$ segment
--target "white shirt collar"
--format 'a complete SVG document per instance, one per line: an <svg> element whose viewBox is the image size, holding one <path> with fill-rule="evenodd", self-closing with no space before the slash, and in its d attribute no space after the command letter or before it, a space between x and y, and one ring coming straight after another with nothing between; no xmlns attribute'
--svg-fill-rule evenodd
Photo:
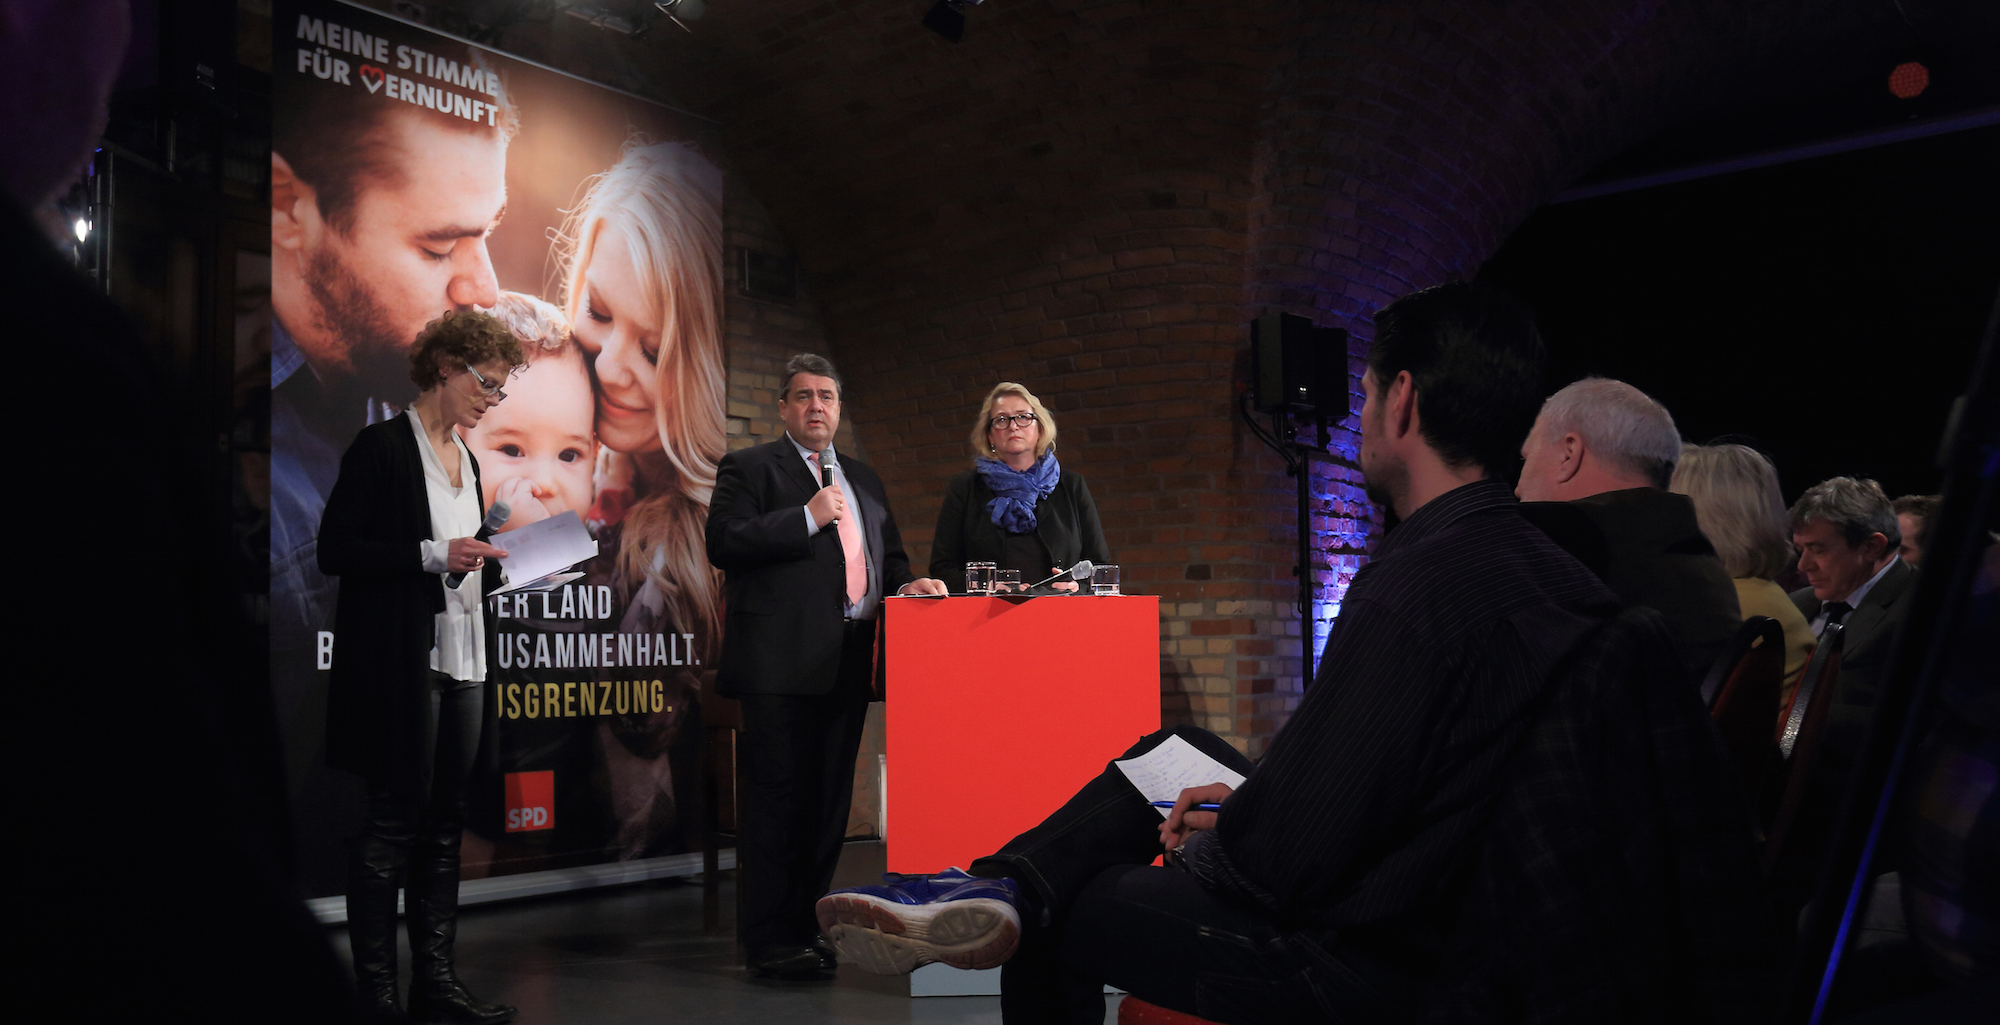
<svg viewBox="0 0 2000 1025"><path fill-rule="evenodd" d="M434 478L439 485L453 492L463 487L467 472L468 463L465 457L466 447L455 430L448 432L452 442L461 453L459 485L452 485L439 456L428 435L418 411L412 406L406 410L419 443L422 465L427 477Z"/></svg>
<svg viewBox="0 0 2000 1025"><path fill-rule="evenodd" d="M800 443L787 432L785 436L787 440L791 442L802 458L812 459L816 459L819 454L818 450L809 449ZM836 463L838 458L836 452ZM829 444L828 448L833 447Z"/></svg>
<svg viewBox="0 0 2000 1025"><path fill-rule="evenodd" d="M1851 607L1858 608L1867 594L1895 564L1901 557L1892 551L1889 558L1879 570L1867 581L1854 590L1851 594L1842 600Z"/></svg>

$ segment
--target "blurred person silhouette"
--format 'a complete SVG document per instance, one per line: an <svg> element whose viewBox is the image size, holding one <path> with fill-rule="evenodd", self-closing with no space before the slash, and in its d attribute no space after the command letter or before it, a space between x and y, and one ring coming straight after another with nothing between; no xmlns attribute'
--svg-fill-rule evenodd
<svg viewBox="0 0 2000 1025"><path fill-rule="evenodd" d="M66 663L93 667L88 708L77 705L78 688L36 683L14 689L24 699L10 706L6 758L23 794L9 832L18 865L32 866L33 882L10 896L8 923L21 943L9 969L45 1000L45 1012L97 1020L188 1019L224 1022L335 1022L351 1018L351 997L341 967L288 872L276 814L253 805L249 782L282 770L251 753L276 749L243 731L271 730L268 704L226 688L201 640L230 609L195 608L179 591L204 568L188 540L195 507L185 489L204 475L134 444L134 434L167 430L174 423L161 401L170 386L127 318L55 248L52 237L68 230L53 203L91 161L129 34L129 13L123 0L9 0L0 10L0 245L9 256L0 292L23 339L14 367L24 380L49 385L60 409L29 409L28 421L59 425L66 449L117 455L116 484L97 500L65 504L60 525L65 544L23 544L19 554L39 596L14 629ZM71 381L99 415L79 417L77 400L58 386ZM115 647L112 665L95 665L80 654Z"/></svg>
<svg viewBox="0 0 2000 1025"><path fill-rule="evenodd" d="M1913 567L1920 565L1928 537L1929 524L1935 516L1941 501L1940 495L1913 495L1898 497L1892 504L1902 535L1899 556Z"/></svg>

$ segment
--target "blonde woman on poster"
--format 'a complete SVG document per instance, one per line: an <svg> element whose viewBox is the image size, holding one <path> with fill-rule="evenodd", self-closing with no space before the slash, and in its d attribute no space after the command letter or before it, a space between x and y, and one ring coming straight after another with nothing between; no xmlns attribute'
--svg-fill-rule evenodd
<svg viewBox="0 0 2000 1025"><path fill-rule="evenodd" d="M607 468L592 512L601 545L613 563L613 586L624 610L622 631L691 635L689 678L704 672L719 647L721 578L707 560L703 534L717 465L726 449L724 410L726 386L722 347L722 172L686 144L633 142L614 166L594 178L561 233L567 244L563 305L575 338L592 362L597 385L596 431ZM671 742L673 717L655 715L644 725L621 723L603 740L622 857L640 856L674 814L665 747Z"/></svg>
<svg viewBox="0 0 2000 1025"><path fill-rule="evenodd" d="M726 448L724 413L726 386L722 349L722 172L686 144L633 144L613 167L596 177L562 232L569 243L562 301L576 339L592 359L598 384L597 435L631 477L631 499L616 520L616 578L634 610L694 636L697 657L711 654L720 620L720 577L707 563L702 532L718 463Z"/></svg>

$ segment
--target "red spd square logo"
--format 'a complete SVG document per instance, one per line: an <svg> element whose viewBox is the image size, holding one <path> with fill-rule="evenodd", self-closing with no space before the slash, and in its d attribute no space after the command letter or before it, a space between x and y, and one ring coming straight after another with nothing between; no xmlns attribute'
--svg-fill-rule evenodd
<svg viewBox="0 0 2000 1025"><path fill-rule="evenodd" d="M553 770L505 774L506 833L552 829L554 825L553 804Z"/></svg>

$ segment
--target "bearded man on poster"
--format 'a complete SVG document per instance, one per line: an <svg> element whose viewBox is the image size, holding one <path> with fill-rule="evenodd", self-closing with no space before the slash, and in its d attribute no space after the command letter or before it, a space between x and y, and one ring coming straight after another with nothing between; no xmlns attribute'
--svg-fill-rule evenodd
<svg viewBox="0 0 2000 1025"><path fill-rule="evenodd" d="M309 665L315 632L332 624L333 585L315 568L315 536L343 452L360 428L390 418L414 393L408 378L408 349L420 328L447 311L492 307L499 293L486 242L506 205L505 159L517 122L506 96L491 97L497 116L474 121L406 103L389 102L336 82L279 74L271 161L272 283L271 639L274 665ZM440 40L434 50L467 66L480 60L472 48Z"/></svg>

